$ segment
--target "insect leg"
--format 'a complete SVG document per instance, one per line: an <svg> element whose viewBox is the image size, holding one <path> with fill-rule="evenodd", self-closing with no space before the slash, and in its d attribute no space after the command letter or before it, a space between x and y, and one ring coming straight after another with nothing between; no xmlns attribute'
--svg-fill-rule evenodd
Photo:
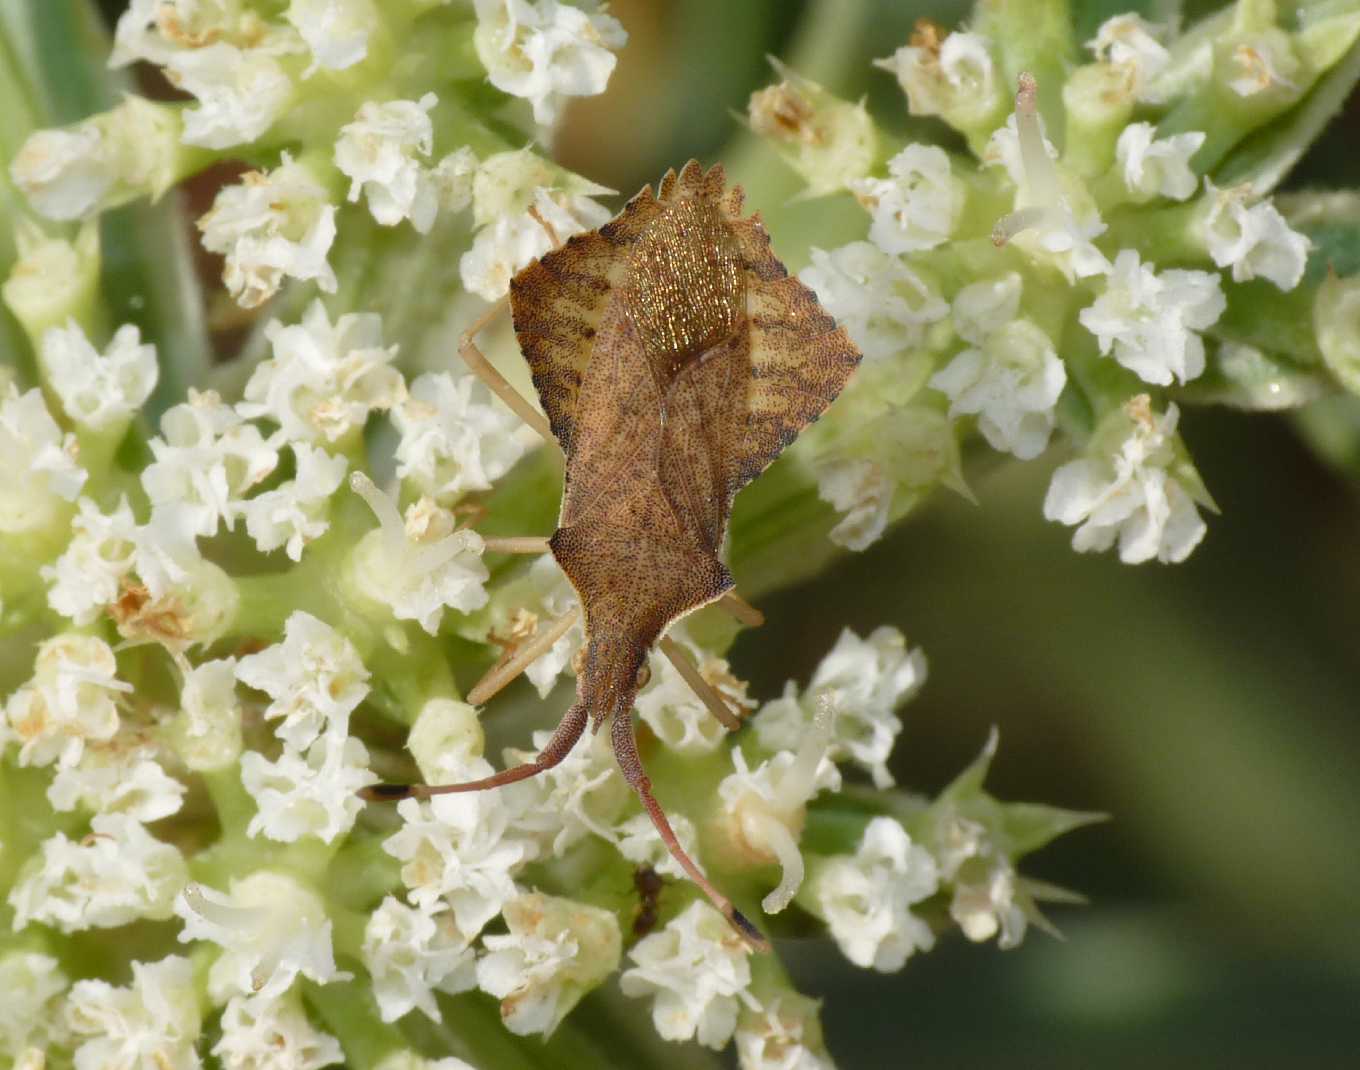
<svg viewBox="0 0 1360 1070"><path fill-rule="evenodd" d="M698 698L702 700L716 719L731 732L740 729L742 722L729 708L718 690L709 683L690 660L686 651L669 636L664 636L658 640L657 646L668 659Z"/></svg>
<svg viewBox="0 0 1360 1070"><path fill-rule="evenodd" d="M664 812L651 792L651 783L644 770L637 750L630 713L621 712L615 715L611 731L616 760L626 780L636 791L667 849L688 875L749 945L756 951L770 951L770 945L759 929L736 908L734 904L711 883L681 846Z"/></svg>
<svg viewBox="0 0 1360 1070"><path fill-rule="evenodd" d="M468 692L467 701L474 705L482 705L515 679L534 661L545 653L576 623L580 613L579 608L574 608L561 615L546 628L521 645L509 656L492 667Z"/></svg>
<svg viewBox="0 0 1360 1070"><path fill-rule="evenodd" d="M568 755L583 733L588 720L588 714L584 705L576 704L570 708L546 745L533 761L509 768L488 777L459 784L443 785L423 785L375 784L360 790L359 795L369 801L395 801L406 798L427 798L435 795L478 791L497 787L529 778L556 766Z"/></svg>
<svg viewBox="0 0 1360 1070"><path fill-rule="evenodd" d="M507 537L488 536L483 538L485 552L493 552L528 555L543 554L550 552L549 540L539 536Z"/></svg>
<svg viewBox="0 0 1360 1070"><path fill-rule="evenodd" d="M505 297L491 306L460 336L459 353L467 366L495 394L530 427L540 434L551 446L557 443L546 418L529 403L490 362L476 345L474 339L489 323L509 308L509 298Z"/></svg>
<svg viewBox="0 0 1360 1070"><path fill-rule="evenodd" d="M718 600L718 604L733 617L742 624L753 627L758 627L764 624L765 616L761 611L742 598L734 591L729 590Z"/></svg>

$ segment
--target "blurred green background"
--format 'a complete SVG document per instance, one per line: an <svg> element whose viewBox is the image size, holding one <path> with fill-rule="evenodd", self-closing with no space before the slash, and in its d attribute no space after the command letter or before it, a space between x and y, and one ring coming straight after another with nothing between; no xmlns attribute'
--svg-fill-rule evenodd
<svg viewBox="0 0 1360 1070"><path fill-rule="evenodd" d="M1070 835L1026 863L1031 875L1084 891L1092 905L1053 911L1066 942L1036 934L1007 954L952 938L889 978L851 968L829 944L794 947L790 964L803 990L826 997L827 1040L842 1067L1360 1067L1360 669L1356 658L1360 523L1353 478L1313 455L1291 417L1187 411L1183 435L1223 512L1187 565L1132 568L1069 550L1070 530L1042 521L1039 508L1056 456L1028 465L982 461L967 470L980 505L943 494L869 552L844 558L816 581L762 601L770 623L740 639L733 660L761 697L773 696L790 673L803 681L842 628L894 623L927 650L932 672L926 690L906 711L894 772L905 787L935 792L976 753L993 723L1003 740L989 785L997 796L1110 812L1112 822ZM921 0L612 0L611 9L632 35L607 94L571 109L557 149L565 164L626 194L691 157L728 162L767 217L776 249L798 268L810 244L839 244L865 233L867 221L848 198L789 204L797 180L735 120L751 91L771 80L765 55L777 54L844 97L865 95L886 128L911 130L895 81L868 63L904 44L918 16L956 26L969 5ZM1355 98L1286 187L1360 185L1354 147L1360 103ZM1194 15L1214 4L1074 2L1080 40L1118 10Z"/></svg>

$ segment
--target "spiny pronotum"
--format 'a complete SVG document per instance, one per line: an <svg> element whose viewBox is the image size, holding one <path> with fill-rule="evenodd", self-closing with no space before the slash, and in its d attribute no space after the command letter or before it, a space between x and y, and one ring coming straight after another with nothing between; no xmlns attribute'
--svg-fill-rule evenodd
<svg viewBox="0 0 1360 1070"><path fill-rule="evenodd" d="M717 599L748 620L752 610L733 595L733 578L719 557L735 494L768 466L837 397L861 358L855 346L805 287L776 258L758 214L743 219L741 187L727 189L721 164L706 172L694 161L663 176L656 196L647 185L613 220L594 231L576 235L515 275L508 293L513 325L548 422L490 368L472 339L501 308L494 308L465 334L461 352L471 367L526 420L559 443L567 461L559 526L550 539L488 540L488 549L550 550L579 595L585 618L585 652L578 664L578 697L536 759L477 781L448 785L378 785L365 790L366 798L387 800L486 789L528 778L562 762L590 723L596 732L609 721L616 761L675 859L742 936L761 950L768 946L759 931L702 873L678 842L638 757L631 713L648 649L657 642L726 725L740 724L663 633L674 620ZM570 627L571 613L469 692L470 701L483 701Z"/></svg>

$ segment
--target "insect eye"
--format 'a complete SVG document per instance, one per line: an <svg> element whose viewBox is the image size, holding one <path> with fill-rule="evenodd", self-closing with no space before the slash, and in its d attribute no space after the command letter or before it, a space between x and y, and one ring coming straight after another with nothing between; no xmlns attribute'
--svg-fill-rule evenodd
<svg viewBox="0 0 1360 1070"><path fill-rule="evenodd" d="M651 673L649 665L644 662L638 669L636 677L636 685L638 689L645 687L651 679Z"/></svg>

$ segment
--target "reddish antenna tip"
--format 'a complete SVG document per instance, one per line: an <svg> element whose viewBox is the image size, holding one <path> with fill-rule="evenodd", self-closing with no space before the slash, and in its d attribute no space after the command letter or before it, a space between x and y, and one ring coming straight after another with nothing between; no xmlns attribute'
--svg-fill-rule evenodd
<svg viewBox="0 0 1360 1070"><path fill-rule="evenodd" d="M364 801L375 802L393 802L414 796L416 793L412 785L381 783L367 786L361 789L357 793Z"/></svg>
<svg viewBox="0 0 1360 1070"><path fill-rule="evenodd" d="M772 946L768 940L756 926L741 912L733 906L730 910L728 920L747 942L753 950L759 953L768 953L772 951Z"/></svg>

